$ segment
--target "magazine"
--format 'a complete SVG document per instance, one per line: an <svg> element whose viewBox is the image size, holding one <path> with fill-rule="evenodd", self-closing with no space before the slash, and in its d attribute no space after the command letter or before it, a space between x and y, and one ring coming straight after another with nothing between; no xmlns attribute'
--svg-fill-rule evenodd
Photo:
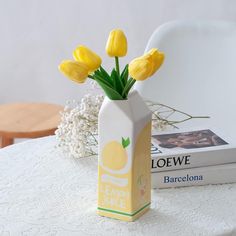
<svg viewBox="0 0 236 236"><path fill-rule="evenodd" d="M152 145L151 149L152 163L152 167L151 165L152 172L158 172L162 171L175 170L184 168L188 168L199 167L232 163L236 162L236 145L231 144L231 143L211 129L200 129L196 130L186 131L182 131L167 133L160 133L152 135Z"/></svg>

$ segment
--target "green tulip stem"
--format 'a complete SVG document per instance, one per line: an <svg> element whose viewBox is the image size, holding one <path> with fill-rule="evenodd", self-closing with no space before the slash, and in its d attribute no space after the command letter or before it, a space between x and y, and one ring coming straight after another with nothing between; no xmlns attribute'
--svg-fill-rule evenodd
<svg viewBox="0 0 236 236"><path fill-rule="evenodd" d="M116 70L119 77L120 77L119 63L119 58L117 57L115 57Z"/></svg>
<svg viewBox="0 0 236 236"><path fill-rule="evenodd" d="M125 97L126 98L130 90L133 86L136 81L135 79L131 78L127 81L127 82L125 87L122 93L122 97Z"/></svg>
<svg viewBox="0 0 236 236"><path fill-rule="evenodd" d="M131 78L131 82L130 82L129 86L125 95L128 96L128 94L131 89L136 81L135 79Z"/></svg>

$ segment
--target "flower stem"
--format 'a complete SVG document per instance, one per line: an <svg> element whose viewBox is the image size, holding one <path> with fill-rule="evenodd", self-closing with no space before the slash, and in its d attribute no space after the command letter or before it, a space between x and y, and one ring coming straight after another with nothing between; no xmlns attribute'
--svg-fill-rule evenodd
<svg viewBox="0 0 236 236"><path fill-rule="evenodd" d="M127 81L127 83L123 91L122 96L123 97L124 95L125 99L127 97L130 90L133 86L136 81L135 79L131 78Z"/></svg>
<svg viewBox="0 0 236 236"><path fill-rule="evenodd" d="M119 58L117 57L115 57L116 70L119 77L120 77L119 63Z"/></svg>

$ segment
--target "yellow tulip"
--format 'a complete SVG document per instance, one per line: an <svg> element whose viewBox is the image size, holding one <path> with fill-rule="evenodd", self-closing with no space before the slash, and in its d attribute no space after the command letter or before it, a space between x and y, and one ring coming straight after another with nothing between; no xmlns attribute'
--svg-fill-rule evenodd
<svg viewBox="0 0 236 236"><path fill-rule="evenodd" d="M85 46L80 45L74 50L73 55L74 59L79 62L81 62L87 65L89 69L89 72L93 72L94 71L100 67L102 61L100 57L95 53Z"/></svg>
<svg viewBox="0 0 236 236"><path fill-rule="evenodd" d="M79 83L84 83L86 79L88 76L89 68L84 63L68 60L64 60L66 61L62 61L62 62L59 66L59 70L67 77L73 81Z"/></svg>
<svg viewBox="0 0 236 236"><path fill-rule="evenodd" d="M142 56L131 61L129 65L129 73L132 78L136 80L141 80L139 81L145 80L149 77L153 75L160 67L162 64L164 60L164 53L160 52L156 49L151 49L149 52Z"/></svg>
<svg viewBox="0 0 236 236"><path fill-rule="evenodd" d="M150 61L146 58L140 57L131 61L129 65L129 73L132 78L139 81L140 80L144 80L148 78L152 71L152 66L151 68Z"/></svg>
<svg viewBox="0 0 236 236"><path fill-rule="evenodd" d="M110 32L106 46L106 50L107 54L111 57L122 57L126 55L127 53L127 40L125 35L123 31L119 29L115 29Z"/></svg>
<svg viewBox="0 0 236 236"><path fill-rule="evenodd" d="M163 63L164 59L165 58L164 53L158 51L158 50L154 48L150 50L147 54L151 64L152 64L152 71L150 75L151 76L158 70Z"/></svg>

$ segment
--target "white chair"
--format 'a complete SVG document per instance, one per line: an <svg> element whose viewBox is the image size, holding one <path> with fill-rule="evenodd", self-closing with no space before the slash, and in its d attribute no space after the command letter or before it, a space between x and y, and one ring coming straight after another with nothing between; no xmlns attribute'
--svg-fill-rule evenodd
<svg viewBox="0 0 236 236"><path fill-rule="evenodd" d="M154 32L149 41L145 51L147 51L153 47L158 48L165 53L166 57L162 68L151 78L144 82L136 83L135 88L146 98L166 104L182 110L194 115L209 115L212 119L206 119L193 123L187 123L192 125L197 124L214 126L225 130L226 134L236 138L236 127L236 31L236 23L220 21L173 21L165 24L161 26Z"/></svg>

